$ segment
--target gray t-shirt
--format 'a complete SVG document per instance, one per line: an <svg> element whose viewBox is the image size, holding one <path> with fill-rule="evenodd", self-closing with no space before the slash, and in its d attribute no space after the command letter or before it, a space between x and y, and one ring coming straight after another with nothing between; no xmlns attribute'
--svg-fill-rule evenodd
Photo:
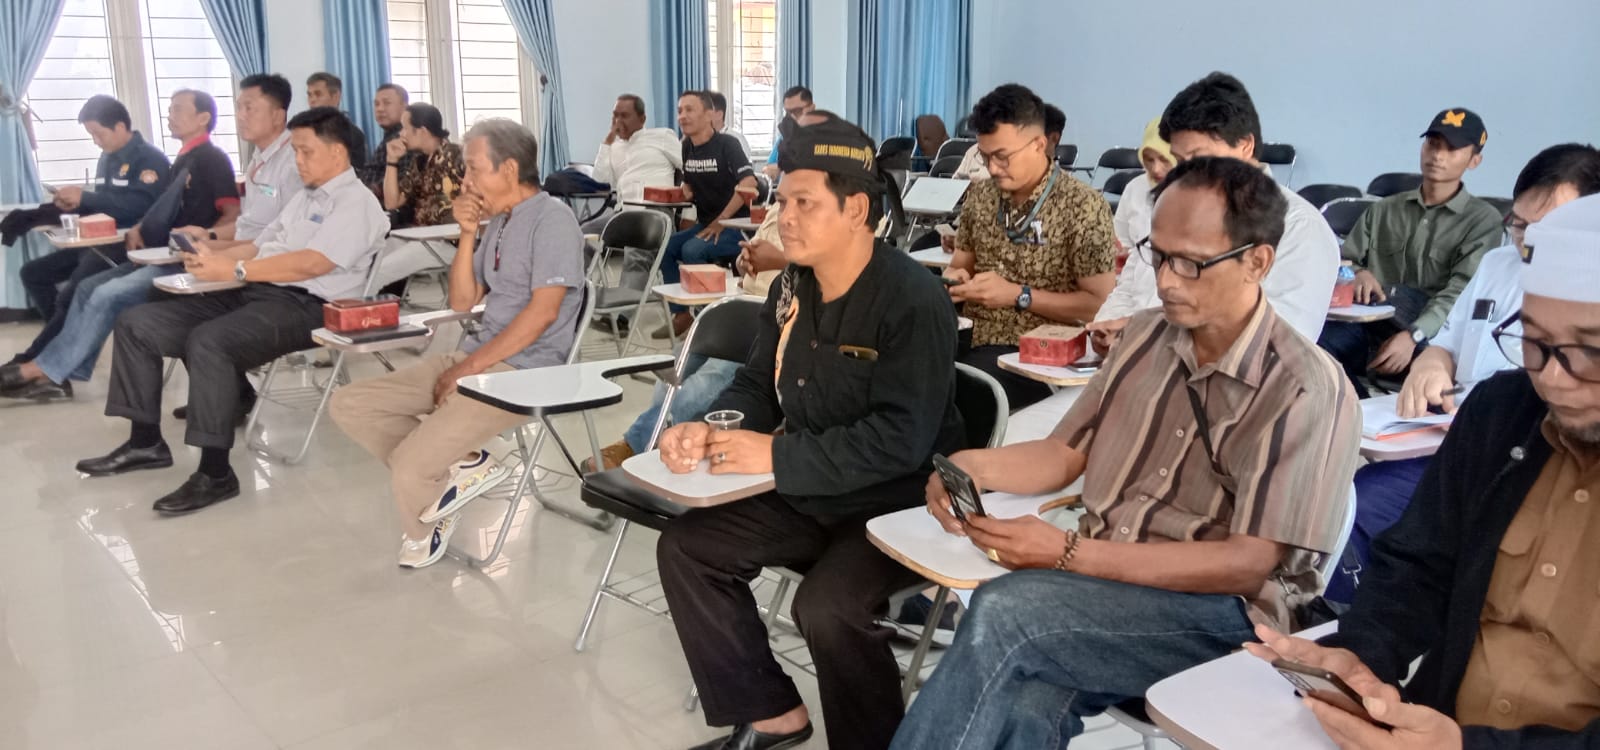
<svg viewBox="0 0 1600 750"><path fill-rule="evenodd" d="M470 353L499 334L529 305L534 289L558 285L578 291L584 286L582 233L571 208L542 191L489 221L472 261L477 280L488 288L481 328L464 343L463 350ZM514 368L525 369L564 364L575 337L582 292L570 290L563 298L557 318L532 345L503 361Z"/></svg>

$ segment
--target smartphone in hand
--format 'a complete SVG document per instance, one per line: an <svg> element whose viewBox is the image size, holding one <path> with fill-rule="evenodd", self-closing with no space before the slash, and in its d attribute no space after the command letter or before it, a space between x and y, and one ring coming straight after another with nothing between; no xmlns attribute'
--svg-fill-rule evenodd
<svg viewBox="0 0 1600 750"><path fill-rule="evenodd" d="M186 233L179 231L172 231L169 236L169 247L180 252L191 254L197 254L198 250Z"/></svg>
<svg viewBox="0 0 1600 750"><path fill-rule="evenodd" d="M931 458L935 468L947 493L951 499L952 512L959 521L965 522L969 515L982 517L988 515L982 504L978 489L973 479L946 457L941 454L936 454Z"/></svg>
<svg viewBox="0 0 1600 750"><path fill-rule="evenodd" d="M1330 671L1283 659L1276 659L1271 662L1275 670L1294 686L1299 694L1324 702L1382 728L1391 729L1390 725L1375 719L1365 709L1362 698L1337 675Z"/></svg>

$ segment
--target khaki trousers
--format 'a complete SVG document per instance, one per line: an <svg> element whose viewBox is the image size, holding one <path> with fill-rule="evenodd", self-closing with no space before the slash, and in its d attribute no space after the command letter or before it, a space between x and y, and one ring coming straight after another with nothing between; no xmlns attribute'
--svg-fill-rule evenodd
<svg viewBox="0 0 1600 750"><path fill-rule="evenodd" d="M346 434L389 467L394 498L406 537L422 540L431 533L431 525L418 522L418 516L437 502L449 483L451 468L462 458L499 433L523 423L527 418L469 399L456 391L436 407L432 396L438 377L468 355L460 352L430 356L415 365L377 378L359 381L336 391L330 403L330 415ZM514 369L502 363L486 369L487 373Z"/></svg>

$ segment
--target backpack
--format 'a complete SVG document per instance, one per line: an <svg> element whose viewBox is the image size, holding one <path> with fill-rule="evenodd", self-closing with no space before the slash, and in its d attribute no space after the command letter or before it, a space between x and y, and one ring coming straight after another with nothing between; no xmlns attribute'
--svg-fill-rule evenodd
<svg viewBox="0 0 1600 750"><path fill-rule="evenodd" d="M544 191L556 196L565 196L588 193L605 193L611 191L611 186L606 183L602 183L574 168L568 168L550 174L545 178L543 187Z"/></svg>

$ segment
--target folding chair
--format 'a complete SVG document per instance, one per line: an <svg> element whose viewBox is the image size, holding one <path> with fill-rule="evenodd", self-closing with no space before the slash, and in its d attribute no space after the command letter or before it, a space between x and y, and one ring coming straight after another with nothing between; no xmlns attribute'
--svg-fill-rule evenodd
<svg viewBox="0 0 1600 750"><path fill-rule="evenodd" d="M627 250L631 248L652 253L652 260L642 288L604 285L599 287L595 296L593 313L607 320L614 332L619 330L619 317L625 313L632 313L627 335L615 337L619 356L626 356L640 328L644 310L652 295L649 289L656 284L667 243L672 233L670 221L661 211L631 210L617 213L607 223L601 234L601 251L596 253L588 273L592 282L601 273L613 249ZM660 300L664 313L667 309L665 300ZM672 316L667 312L668 321Z"/></svg>
<svg viewBox="0 0 1600 750"><path fill-rule="evenodd" d="M1297 158L1297 152L1294 146L1289 144L1269 143L1262 145L1256 156L1260 162L1274 167L1283 166L1288 167L1288 174L1280 181L1285 185L1290 185Z"/></svg>
<svg viewBox="0 0 1600 750"><path fill-rule="evenodd" d="M928 176L935 178L949 178L953 176L957 169L963 161L963 157L958 155L940 157L935 160L930 167Z"/></svg>
<svg viewBox="0 0 1600 750"><path fill-rule="evenodd" d="M1155 724L1148 715L1145 701L1142 697L1127 700L1107 709L1105 713L1119 723L1141 735L1144 750L1156 750L1157 740L1165 739L1178 744L1165 730ZM1354 528L1357 504L1356 492L1352 484L1342 522L1340 535L1334 549L1318 563L1324 587L1336 571Z"/></svg>
<svg viewBox="0 0 1600 750"><path fill-rule="evenodd" d="M1102 186L1101 191L1111 205L1114 210L1128 183L1133 179L1144 173L1142 169L1137 170L1121 170L1111 175Z"/></svg>
<svg viewBox="0 0 1600 750"><path fill-rule="evenodd" d="M1099 169L1121 170L1142 169L1142 165L1136 148L1114 147L1103 152L1095 165L1087 168L1075 168L1074 171L1086 172L1086 181L1092 184Z"/></svg>
<svg viewBox="0 0 1600 750"><path fill-rule="evenodd" d="M888 169L910 170L912 157L916 147L916 140L908 136L897 136L884 139L879 146L877 157L878 163Z"/></svg>
<svg viewBox="0 0 1600 750"><path fill-rule="evenodd" d="M1423 179L1422 175L1418 173L1391 172L1378 175L1367 186L1366 193L1374 197L1383 198L1420 187Z"/></svg>
<svg viewBox="0 0 1600 750"><path fill-rule="evenodd" d="M1079 152L1079 147L1074 144L1058 144L1055 150L1055 156L1056 162L1063 170L1074 171L1074 165Z"/></svg>
<svg viewBox="0 0 1600 750"><path fill-rule="evenodd" d="M978 142L973 138L958 138L947 139L940 147L934 157L934 161L951 156L964 157L967 151Z"/></svg>
<svg viewBox="0 0 1600 750"><path fill-rule="evenodd" d="M1356 186L1340 184L1316 183L1301 188L1296 192L1304 199L1319 210L1334 200L1345 198L1361 198L1364 194L1362 190Z"/></svg>
<svg viewBox="0 0 1600 750"><path fill-rule="evenodd" d="M612 580L612 574L622 545L631 526L635 524L659 531L671 520L685 512L686 508L641 488L628 478L621 467L584 475L580 497L584 503L598 510L620 517L613 544L574 645L575 650L583 652L593 622L604 599L610 598L661 616L667 616L663 593L652 571L621 580ZM733 297L711 304L698 316L686 335L672 373L663 378L668 387L648 447L653 448L665 426L672 403L686 373L689 357L696 356L739 362L745 361L754 342L762 301L751 298Z"/></svg>
<svg viewBox="0 0 1600 750"><path fill-rule="evenodd" d="M1332 230L1341 241L1352 231L1360 218L1369 207L1378 201L1374 198L1360 197L1362 198L1345 198L1335 199L1322 207L1321 212Z"/></svg>

